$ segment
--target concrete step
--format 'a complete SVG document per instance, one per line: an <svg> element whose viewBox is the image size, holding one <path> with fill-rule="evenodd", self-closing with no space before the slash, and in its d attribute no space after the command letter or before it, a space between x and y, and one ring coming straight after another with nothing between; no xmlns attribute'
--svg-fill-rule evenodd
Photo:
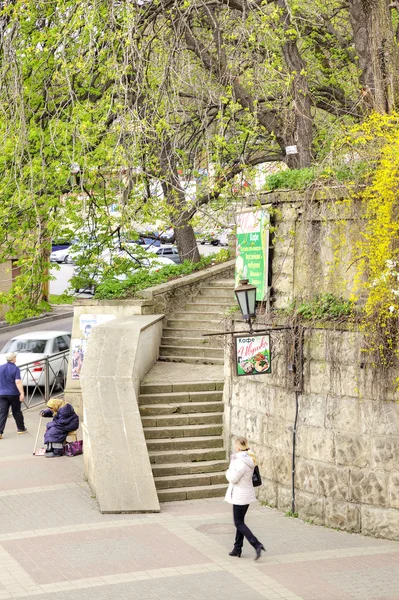
<svg viewBox="0 0 399 600"><path fill-rule="evenodd" d="M162 337L161 342L161 346L180 346L203 347L212 347L212 341L217 337L219 338L221 336L199 337L182 337ZM191 334L191 330L190 332L185 332Z"/></svg>
<svg viewBox="0 0 399 600"><path fill-rule="evenodd" d="M182 398L181 393L185 391L188 399L193 393L195 398L199 398L194 393L199 392L210 391L208 392L222 391L224 386L224 382L212 381L207 382L190 382L168 383L163 384L161 383L142 383L140 387L140 393L144 395L163 394L167 395L173 392L179 393L178 394L177 398Z"/></svg>
<svg viewBox="0 0 399 600"><path fill-rule="evenodd" d="M167 320L166 324L168 329L182 329L187 331L184 335L192 335L191 330L196 330L201 331L201 333L207 332L220 331L220 332L224 331L224 326L220 318L216 320L193 319L189 317L185 316L180 318L176 317Z"/></svg>
<svg viewBox="0 0 399 600"><path fill-rule="evenodd" d="M203 303L197 302L199 303L191 303L185 305L184 310L190 313L196 313L200 312L209 313L215 314L216 313L222 317L225 315L226 311L230 308L230 304L225 303L225 304L206 303L202 302ZM231 306L235 303L231 302Z"/></svg>
<svg viewBox="0 0 399 600"><path fill-rule="evenodd" d="M227 485L218 484L216 485L210 485L194 487L179 488L175 489L159 490L158 493L159 502L165 502L189 500L200 499L205 498L220 497L225 495L227 489Z"/></svg>
<svg viewBox="0 0 399 600"><path fill-rule="evenodd" d="M164 438L159 438L147 439L147 447L149 452L154 452L178 450L206 449L213 448L211 449L223 448L223 438L217 435L209 436L202 435L197 437Z"/></svg>
<svg viewBox="0 0 399 600"><path fill-rule="evenodd" d="M156 449L152 451L149 451L149 457L152 465L164 465L166 469L171 465L179 463L179 464L183 463L193 467L203 462L224 461L226 460L226 454L222 443L217 447L207 447L192 448L184 450L180 449L172 449L168 450Z"/></svg>
<svg viewBox="0 0 399 600"><path fill-rule="evenodd" d="M227 289L231 289L231 291L233 291L235 287L235 280L233 279L222 279L220 280L215 280L208 283L207 285L211 287L215 287Z"/></svg>
<svg viewBox="0 0 399 600"><path fill-rule="evenodd" d="M209 287L205 287L200 289L201 290L199 295L195 297L195 301L199 300L210 301L214 302L219 300L223 303L227 303L236 302L236 297L234 293L222 288Z"/></svg>
<svg viewBox="0 0 399 600"><path fill-rule="evenodd" d="M164 415L160 414L156 415L142 416L142 423L144 428L154 428L159 427L163 428L172 427L185 427L191 425L222 425L223 421L223 413L219 412L203 413L197 413L178 414Z"/></svg>
<svg viewBox="0 0 399 600"><path fill-rule="evenodd" d="M186 356L162 356L162 354L159 358L160 361L165 362L187 363L192 364L199 364L220 365L224 365L224 359L218 358L192 357Z"/></svg>
<svg viewBox="0 0 399 600"><path fill-rule="evenodd" d="M175 313L170 320L178 320L182 319L188 321L194 322L201 321L220 323L224 320L224 312L216 312L186 311L184 312Z"/></svg>
<svg viewBox="0 0 399 600"><path fill-rule="evenodd" d="M225 484L226 481L225 472L217 472L215 473L197 473L178 475L170 475L162 477L154 477L155 484L157 490L184 488Z"/></svg>
<svg viewBox="0 0 399 600"><path fill-rule="evenodd" d="M223 476L229 465L228 461L224 459L220 460L207 460L194 463L190 462L183 462L167 464L152 464L152 470L155 477L163 477L183 475L202 473L214 473L223 472Z"/></svg>
<svg viewBox="0 0 399 600"><path fill-rule="evenodd" d="M203 328L198 330L192 329L187 330L187 329L168 328L164 328L162 334L165 339L170 337L175 338L200 339L198 340L214 340L213 344L214 343L219 343L224 340L224 336L220 335L215 335L210 337L206 337L202 334L209 332Z"/></svg>
<svg viewBox="0 0 399 600"><path fill-rule="evenodd" d="M158 415L180 415L202 413L206 410L208 412L219 413L223 413L224 407L224 403L220 401L218 402L206 402L205 404L202 402L191 402L176 404L172 403L168 404L158 404L140 405L140 414L144 417ZM158 397L160 402L162 401L162 397Z"/></svg>
<svg viewBox="0 0 399 600"><path fill-rule="evenodd" d="M209 391L206 390L202 391L189 391L160 393L142 394L139 397L139 405L146 404L144 405L153 404L165 404L169 403L176 404L192 402L200 403L209 402L221 401L223 397L223 390L213 390Z"/></svg>
<svg viewBox="0 0 399 600"><path fill-rule="evenodd" d="M176 356L174 355L183 356L202 357L209 358L224 358L224 351L220 348L191 346L173 345L169 344L167 345L160 345L160 356Z"/></svg>
<svg viewBox="0 0 399 600"><path fill-rule="evenodd" d="M152 427L144 427L143 429L146 440L160 439L167 440L165 439L184 438L197 438L201 436L217 436L222 434L222 424L206 424L204 425L189 425L182 427L178 425L174 426L166 426L162 427L158 426Z"/></svg>
<svg viewBox="0 0 399 600"><path fill-rule="evenodd" d="M234 295L221 295L215 296L212 292L212 288L210 288L205 291L201 290L200 294L194 297L191 301L197 305L203 304L206 305L211 305L217 303L218 305L223 307L231 305L232 303L236 303L236 299Z"/></svg>

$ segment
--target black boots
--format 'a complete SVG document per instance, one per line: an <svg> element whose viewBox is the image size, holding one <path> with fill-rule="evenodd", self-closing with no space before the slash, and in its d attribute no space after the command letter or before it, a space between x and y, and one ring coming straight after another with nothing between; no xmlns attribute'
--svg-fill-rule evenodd
<svg viewBox="0 0 399 600"><path fill-rule="evenodd" d="M256 555L254 560L258 560L260 558L262 549L264 551L266 550L262 544L258 544L260 545L255 549L256 551Z"/></svg>
<svg viewBox="0 0 399 600"><path fill-rule="evenodd" d="M241 557L242 550L241 549L239 550L233 549L229 554L229 556L232 556Z"/></svg>

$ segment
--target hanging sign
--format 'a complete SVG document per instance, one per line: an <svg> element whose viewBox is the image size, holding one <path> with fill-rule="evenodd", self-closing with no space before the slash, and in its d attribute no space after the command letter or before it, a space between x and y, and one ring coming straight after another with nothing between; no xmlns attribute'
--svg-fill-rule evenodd
<svg viewBox="0 0 399 600"><path fill-rule="evenodd" d="M271 373L271 362L270 337L268 334L255 336L239 336L235 337L235 352L236 372L238 376L269 374Z"/></svg>
<svg viewBox="0 0 399 600"><path fill-rule="evenodd" d="M256 300L261 301L265 299L268 288L268 269L269 247L269 215L264 209L254 211L249 209L236 214L237 232L236 259L235 276L235 285L238 286L241 280L247 279L250 284L257 287Z"/></svg>

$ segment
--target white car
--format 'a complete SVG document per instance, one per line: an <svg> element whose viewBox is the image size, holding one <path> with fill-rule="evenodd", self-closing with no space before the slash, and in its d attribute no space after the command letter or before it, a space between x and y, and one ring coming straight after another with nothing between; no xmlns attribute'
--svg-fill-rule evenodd
<svg viewBox="0 0 399 600"><path fill-rule="evenodd" d="M44 363L43 359L70 349L71 333L64 331L60 331L52 330L50 331L33 331L13 337L3 348L0 354L0 364L4 364L6 361L5 355L10 352L16 352L17 356L16 365L19 366L28 363L34 363L27 368L21 368L21 375L23 386L44 386L45 382ZM50 360L49 379L50 387L55 383L57 387L63 387L66 374L66 361L63 354Z"/></svg>
<svg viewBox="0 0 399 600"><path fill-rule="evenodd" d="M73 260L71 256L71 247L67 247L69 248L53 251L55 252L51 252L50 257L50 261L52 262L63 263L72 264Z"/></svg>
<svg viewBox="0 0 399 600"><path fill-rule="evenodd" d="M161 247L157 247L150 245L145 248L145 249L161 258L166 258L170 260L175 264L179 264L183 261L181 261L177 247L173 245L161 245Z"/></svg>

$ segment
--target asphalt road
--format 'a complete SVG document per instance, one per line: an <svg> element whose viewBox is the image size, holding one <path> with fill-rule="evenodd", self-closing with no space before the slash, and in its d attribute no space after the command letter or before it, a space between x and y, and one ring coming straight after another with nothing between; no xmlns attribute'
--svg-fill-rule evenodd
<svg viewBox="0 0 399 600"><path fill-rule="evenodd" d="M23 334L27 332L40 331L47 331L51 330L72 332L72 319L73 318L69 317L64 319L60 319L52 322L48 322L43 324L26 324L22 325L19 329L2 333L0 328L0 354L3 348L3 347L9 340L18 335Z"/></svg>

